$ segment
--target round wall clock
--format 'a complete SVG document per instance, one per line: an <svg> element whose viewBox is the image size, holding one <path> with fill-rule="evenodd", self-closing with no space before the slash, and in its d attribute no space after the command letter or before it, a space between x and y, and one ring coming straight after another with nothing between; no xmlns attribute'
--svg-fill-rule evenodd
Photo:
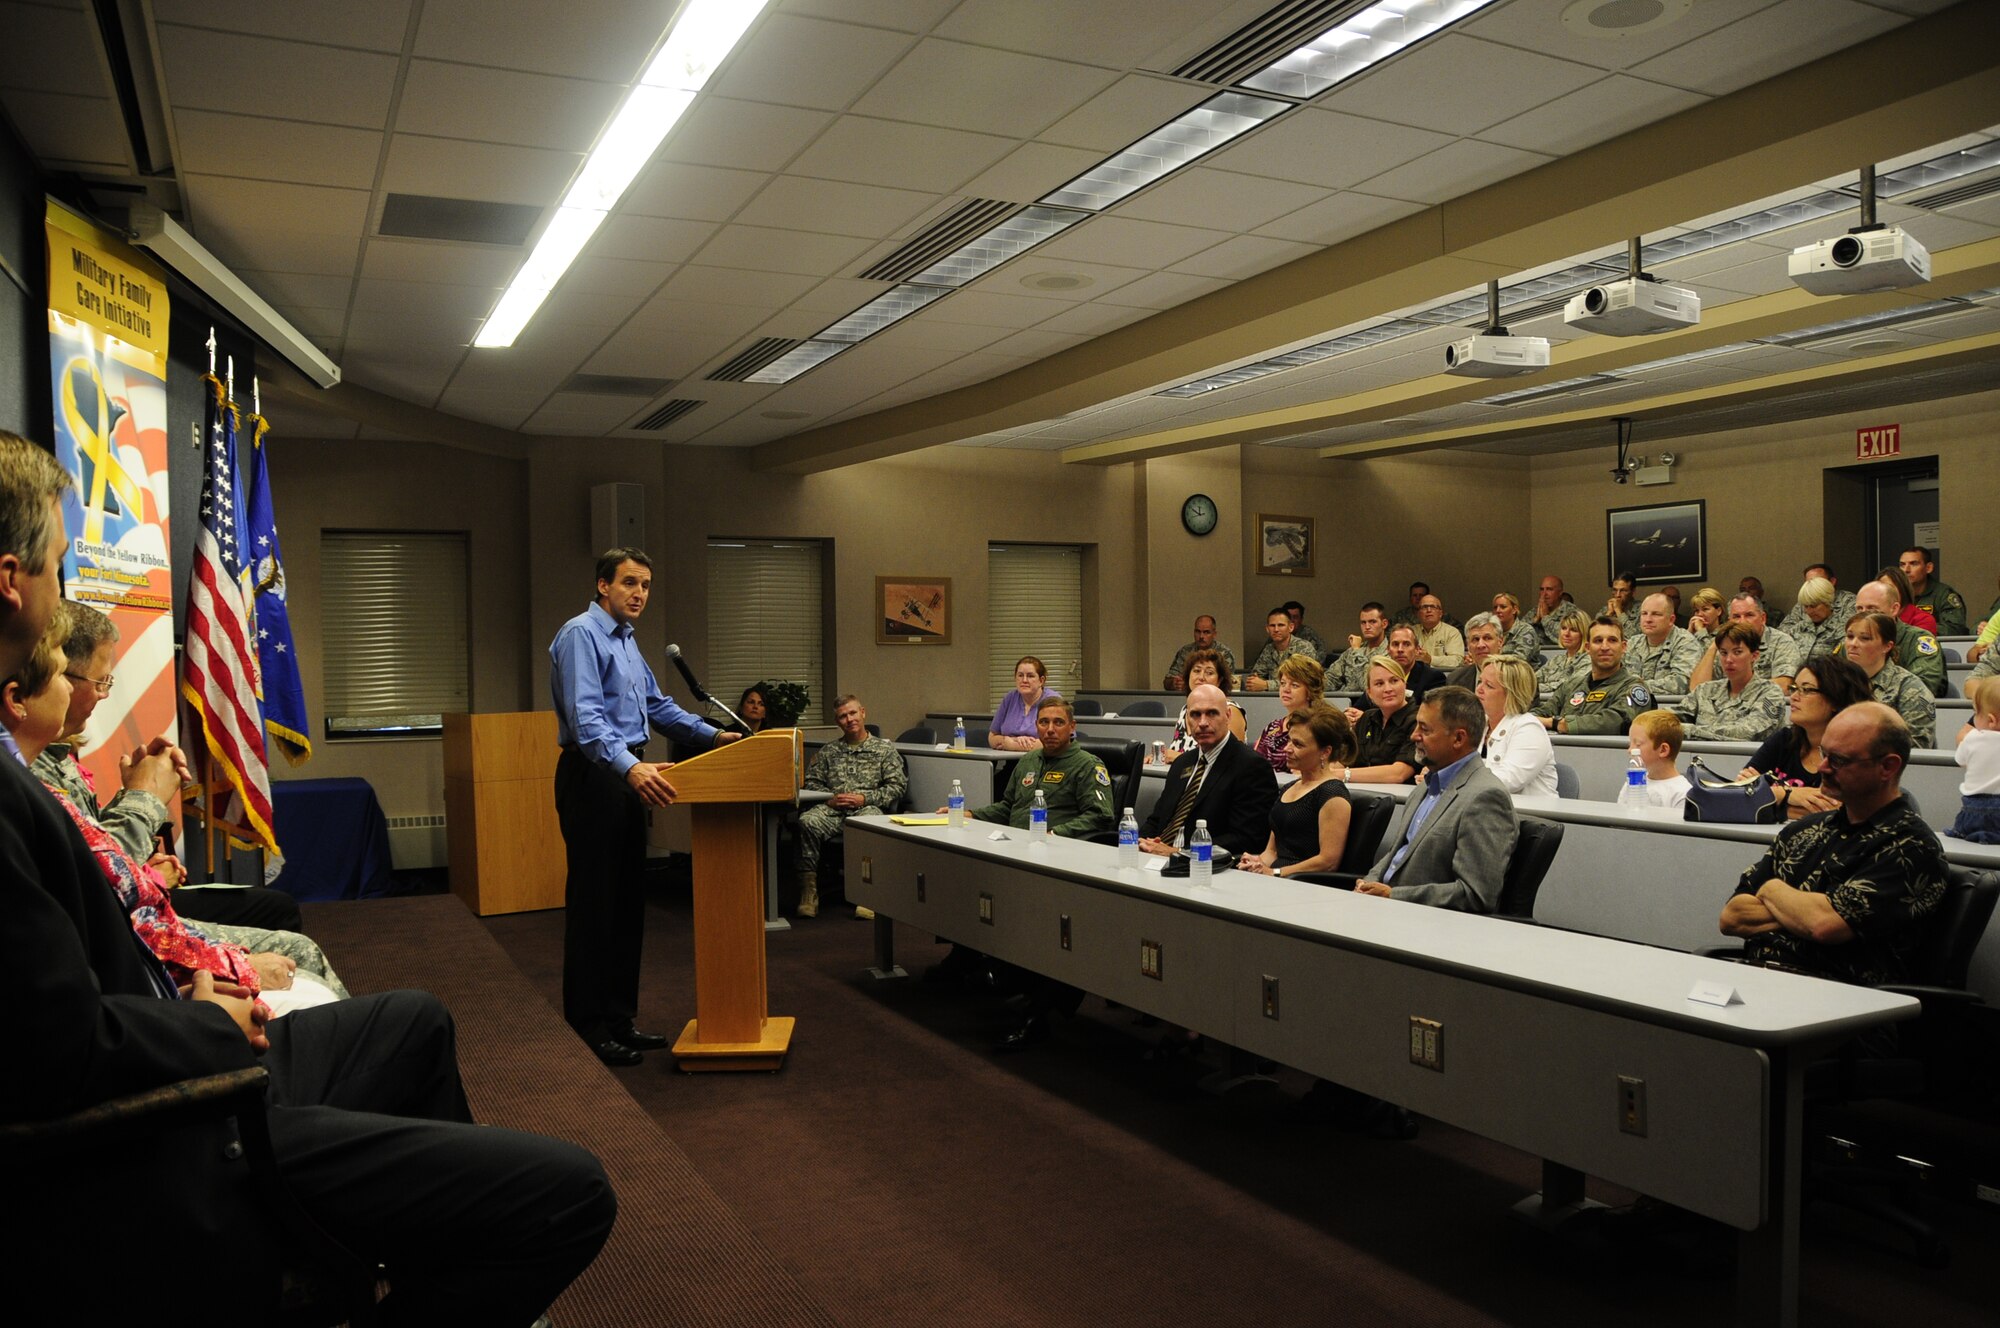
<svg viewBox="0 0 2000 1328"><path fill-rule="evenodd" d="M1204 536L1214 531L1220 518L1216 502L1206 494L1197 493L1188 497L1182 504L1181 519L1185 529L1193 535Z"/></svg>

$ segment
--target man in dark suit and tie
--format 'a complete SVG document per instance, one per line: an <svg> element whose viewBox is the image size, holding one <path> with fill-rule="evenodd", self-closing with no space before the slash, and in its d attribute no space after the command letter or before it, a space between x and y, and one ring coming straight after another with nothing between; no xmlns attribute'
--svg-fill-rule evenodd
<svg viewBox="0 0 2000 1328"><path fill-rule="evenodd" d="M1201 685L1189 692L1185 719L1195 747L1177 758L1169 770L1161 797L1141 827L1140 849L1154 855L1171 856L1192 834L1197 821L1206 821L1215 847L1237 855L1261 850L1270 838L1269 814L1278 792L1274 770L1246 744L1231 737L1226 696L1214 685Z"/></svg>
<svg viewBox="0 0 2000 1328"><path fill-rule="evenodd" d="M1413 736L1427 758L1422 788L1408 800L1402 822L1386 842L1381 857L1355 887L1356 892L1465 911L1491 913L1497 908L1508 864L1519 832L1510 794L1477 753L1485 731L1484 709L1471 691L1449 685L1433 690L1420 705Z"/></svg>

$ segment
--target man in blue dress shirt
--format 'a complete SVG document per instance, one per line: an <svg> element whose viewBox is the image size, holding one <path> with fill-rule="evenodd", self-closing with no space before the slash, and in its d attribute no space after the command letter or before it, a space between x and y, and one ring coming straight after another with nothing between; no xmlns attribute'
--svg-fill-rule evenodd
<svg viewBox="0 0 2000 1328"><path fill-rule="evenodd" d="M566 847L567 877L563 993L565 1018L605 1064L616 1066L638 1064L642 1051L666 1048L671 1039L635 1028L644 915L643 879L646 859L646 808L668 806L677 794L666 775L671 763L645 760L649 724L674 741L705 748L739 739L686 712L662 692L636 644L634 626L650 597L651 561L639 548L609 549L596 560L596 601L562 627L551 646L551 685L562 747L555 778L555 800Z"/></svg>

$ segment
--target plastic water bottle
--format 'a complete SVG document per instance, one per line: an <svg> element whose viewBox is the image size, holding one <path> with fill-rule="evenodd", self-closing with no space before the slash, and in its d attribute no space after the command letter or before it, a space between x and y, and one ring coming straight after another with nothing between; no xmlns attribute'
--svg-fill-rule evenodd
<svg viewBox="0 0 2000 1328"><path fill-rule="evenodd" d="M954 750L966 750L967 746L965 725L963 717L957 717L955 721L952 746Z"/></svg>
<svg viewBox="0 0 2000 1328"><path fill-rule="evenodd" d="M1034 793L1030 816L1030 840L1045 840L1048 834L1048 809L1044 792L1038 789Z"/></svg>
<svg viewBox="0 0 2000 1328"><path fill-rule="evenodd" d="M1118 867L1135 869L1140 865L1139 828L1133 807L1126 807L1118 828Z"/></svg>
<svg viewBox="0 0 2000 1328"><path fill-rule="evenodd" d="M1640 756L1632 755L1629 760L1625 786L1621 790L1617 801L1619 808L1644 810L1651 806L1647 774Z"/></svg>
<svg viewBox="0 0 2000 1328"><path fill-rule="evenodd" d="M966 820L966 799L961 780L953 779L948 798L948 827L955 829L963 828Z"/></svg>
<svg viewBox="0 0 2000 1328"><path fill-rule="evenodd" d="M1196 820L1194 832L1188 841L1188 850L1191 856L1190 878L1192 885L1203 886L1210 884L1212 876L1212 859L1213 843L1205 820Z"/></svg>

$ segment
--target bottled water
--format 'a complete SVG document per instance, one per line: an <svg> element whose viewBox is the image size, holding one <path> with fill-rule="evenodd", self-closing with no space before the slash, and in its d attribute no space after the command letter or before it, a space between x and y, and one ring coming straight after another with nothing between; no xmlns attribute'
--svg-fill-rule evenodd
<svg viewBox="0 0 2000 1328"><path fill-rule="evenodd" d="M1621 789L1617 802L1621 809L1647 809L1650 805L1650 798L1647 774L1640 756L1632 755L1629 760L1625 786Z"/></svg>
<svg viewBox="0 0 2000 1328"><path fill-rule="evenodd" d="M1038 788L1034 794L1030 816L1030 840L1044 840L1048 834L1048 811L1045 794Z"/></svg>
<svg viewBox="0 0 2000 1328"><path fill-rule="evenodd" d="M1140 865L1139 828L1133 807L1126 807L1118 828L1118 865L1122 868L1136 868Z"/></svg>
<svg viewBox="0 0 2000 1328"><path fill-rule="evenodd" d="M953 779L948 798L948 826L955 829L964 827L966 820L966 799L961 780Z"/></svg>
<svg viewBox="0 0 2000 1328"><path fill-rule="evenodd" d="M1196 820L1194 832L1188 841L1188 850L1191 857L1190 877L1192 885L1203 886L1209 884L1212 876L1212 840L1205 820Z"/></svg>
<svg viewBox="0 0 2000 1328"><path fill-rule="evenodd" d="M965 723L963 717L957 717L955 721L952 746L954 750L963 750L967 748Z"/></svg>

